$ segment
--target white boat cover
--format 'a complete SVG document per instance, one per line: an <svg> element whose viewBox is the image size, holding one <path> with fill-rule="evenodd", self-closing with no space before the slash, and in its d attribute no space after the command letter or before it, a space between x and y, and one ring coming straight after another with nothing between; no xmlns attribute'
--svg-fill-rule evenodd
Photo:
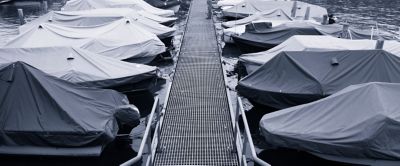
<svg viewBox="0 0 400 166"><path fill-rule="evenodd" d="M243 53L252 53L267 50L272 48L282 43L291 37L297 35L327 35L347 39L371 39L371 37L375 40L380 38L380 36L376 36L371 30L363 30L357 29L343 25L337 24L330 24L326 25L316 24L310 22L304 21L296 22L289 22L273 27L266 25L266 23L257 23L247 25L248 29L244 33L239 36L232 36L233 40L240 48Z"/></svg>
<svg viewBox="0 0 400 166"><path fill-rule="evenodd" d="M244 0L221 0L217 2L217 6L220 7L230 6L234 6L240 3L244 2Z"/></svg>
<svg viewBox="0 0 400 166"><path fill-rule="evenodd" d="M128 104L126 96L113 90L105 89L89 88L62 80L44 73L22 62L17 62L9 64L4 64L0 66L0 122L1 126L0 131L0 138L1 142L0 151L1 154L34 155L85 156L99 156L104 146L110 142L116 137L118 129L117 121L114 115L118 107Z"/></svg>
<svg viewBox="0 0 400 166"><path fill-rule="evenodd" d="M245 1L225 10L224 8L223 12L224 16L232 17L241 18L247 17L256 13L259 12L272 11L270 10L280 9L284 11L288 16L291 16L293 6L296 1L275 1L255 0L245 0ZM297 1L297 8L296 12L295 19L303 19L306 13L307 7L310 7L309 19L322 20L323 15L327 15L327 11L326 8L311 4L305 2Z"/></svg>
<svg viewBox="0 0 400 166"><path fill-rule="evenodd" d="M34 27L19 35L7 43L4 47L18 48L29 47L27 48L42 47L69 46L78 47L106 56L121 60L126 60L137 63L147 63L154 59L159 54L165 51L165 46L156 35L141 28L131 23L130 19L121 19L108 24L99 26L71 27L56 25L55 24L43 23L36 27Z"/></svg>
<svg viewBox="0 0 400 166"><path fill-rule="evenodd" d="M398 100L400 97L400 84L390 83L367 83L350 86L324 99L311 103L285 109L265 115L260 122L261 133L267 143L277 146L300 150L314 153L323 154L346 158L382 160L387 160L400 161L400 110L399 112L400 104Z"/></svg>
<svg viewBox="0 0 400 166"><path fill-rule="evenodd" d="M232 38L233 35L239 36L245 33L247 23L242 25L238 25L230 28L223 29L224 37L224 41L228 43L234 43L234 42ZM268 22L272 24L272 27L276 27L282 25L282 24L293 23L303 23L305 22L315 24L320 24L320 23L313 20L293 20L295 21L287 20L257 20L249 23L249 24L254 23L252 24L257 23Z"/></svg>
<svg viewBox="0 0 400 166"><path fill-rule="evenodd" d="M170 10L160 9L153 6L142 0L70 0L63 6L62 10L70 11L85 10L93 9L106 8L131 8L138 11L143 10L150 13L161 16L166 16L166 17L174 15L174 11Z"/></svg>
<svg viewBox="0 0 400 166"><path fill-rule="evenodd" d="M61 79L87 86L94 87L114 87L127 84L131 84L157 76L156 75L156 67L120 61L115 59L96 54L79 48L63 47L49 47L45 48L4 48L0 49L0 64L12 63L13 62L22 61L46 73Z"/></svg>
<svg viewBox="0 0 400 166"><path fill-rule="evenodd" d="M376 40L354 40L342 39L330 36L297 35L290 38L284 42L273 48L266 51L256 53L246 54L240 56L240 60L245 66L248 73L250 73L254 71L262 65L267 62L278 54L283 51L316 51L339 50L353 50L374 49L376 45ZM396 41L385 41L383 49L397 56L400 56L400 43Z"/></svg>
<svg viewBox="0 0 400 166"><path fill-rule="evenodd" d="M175 17L165 17L153 14L150 13L142 10L141 11L137 11L137 13L138 13L144 17L148 18L149 19L157 22L161 24L166 24L172 22L173 22L179 18Z"/></svg>
<svg viewBox="0 0 400 166"><path fill-rule="evenodd" d="M165 17L157 15L141 10L142 11L136 11L135 9L136 12L142 16L157 22L161 24L165 24L171 22L175 22L173 21L177 20L177 17Z"/></svg>
<svg viewBox="0 0 400 166"><path fill-rule="evenodd" d="M222 24L225 28L229 28L234 27L240 25L245 25L251 23L251 22L260 20L267 21L293 21L294 19L290 17L290 14L284 13L286 12L281 9L272 9L274 10L259 12L257 12L250 16L240 19L231 21L223 22Z"/></svg>
<svg viewBox="0 0 400 166"><path fill-rule="evenodd" d="M28 30L32 29L32 27L36 27L42 23L50 23L59 25L72 26L89 26L104 25L120 19L127 19L131 20L131 23L146 30L155 34L160 38L165 38L171 36L175 32L175 28L168 27L158 23L144 16L132 9L126 8L107 8L103 9L97 9L77 11L52 11L30 22L19 27L20 34Z"/></svg>

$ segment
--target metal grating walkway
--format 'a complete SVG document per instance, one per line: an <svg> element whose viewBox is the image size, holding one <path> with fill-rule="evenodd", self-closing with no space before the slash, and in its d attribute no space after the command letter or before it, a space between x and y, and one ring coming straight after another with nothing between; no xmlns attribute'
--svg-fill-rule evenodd
<svg viewBox="0 0 400 166"><path fill-rule="evenodd" d="M154 161L154 165L238 165L238 158L234 144L234 137L229 106L220 57L214 26L212 20L206 19L207 4L206 0L193 0L190 11L181 50L169 96L160 135L159 149L156 153Z"/></svg>

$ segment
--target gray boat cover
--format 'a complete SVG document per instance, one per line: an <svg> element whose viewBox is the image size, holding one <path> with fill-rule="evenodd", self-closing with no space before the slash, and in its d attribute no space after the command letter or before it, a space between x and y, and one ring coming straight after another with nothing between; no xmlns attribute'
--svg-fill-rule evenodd
<svg viewBox="0 0 400 166"><path fill-rule="evenodd" d="M104 146L113 140L116 136L118 129L116 118L114 116L116 109L120 106L128 104L126 96L113 90L92 88L85 87L65 81L49 75L22 62L17 62L0 66L0 154L6 154L29 155L59 155L63 156L76 155L81 155L98 156Z"/></svg>
<svg viewBox="0 0 400 166"><path fill-rule="evenodd" d="M161 16L165 16L166 17L175 15L173 10L169 10L161 9L155 7L142 0L69 0L62 8L62 10L70 11L85 10L93 9L106 8L131 8L137 11L139 11L143 10L150 13Z"/></svg>
<svg viewBox="0 0 400 166"><path fill-rule="evenodd" d="M241 55L239 60L244 64L248 73L250 73L254 71L262 65L267 62L278 54L283 51L318 51L341 50L353 50L374 49L376 44L376 40L355 40L341 39L336 37L328 36L298 35L299 36L294 36L277 46L273 48L266 51L255 53ZM383 49L395 55L400 56L400 43L396 41L385 41Z"/></svg>
<svg viewBox="0 0 400 166"><path fill-rule="evenodd" d="M367 159L380 160L400 160L400 110L399 112L400 104L398 100L400 97L400 84L382 83L368 83L364 84L350 86L324 99L311 103L282 110L265 115L260 122L260 130L267 143L277 146L291 148L309 152L334 156L341 158ZM371 162L367 165L375 163Z"/></svg>
<svg viewBox="0 0 400 166"><path fill-rule="evenodd" d="M273 9L273 10L261 12L257 12L250 16L240 19L231 21L223 22L222 24L225 28L229 28L234 27L240 25L245 25L250 23L254 21L264 20L265 21L281 20L282 21L293 21L293 18L292 18L281 9Z"/></svg>
<svg viewBox="0 0 400 166"><path fill-rule="evenodd" d="M49 47L45 48L4 48L0 49L0 64L6 64L19 61L22 61L46 73L61 79L87 86L94 87L114 87L127 84L132 84L140 82L140 81L156 77L156 67L120 61L115 59L96 54L88 51L77 48L65 47Z"/></svg>
<svg viewBox="0 0 400 166"><path fill-rule="evenodd" d="M257 27L257 29L250 30L246 30L246 32L238 36L233 36L235 43L239 42L247 45L256 46L268 49L280 44L295 35L328 35L340 38L351 39L371 39L371 34L374 34L369 30L365 30L355 29L351 27L346 28L342 25L337 24L323 25L313 23L304 21L302 22L288 22L275 27L269 28L263 26ZM379 38L378 36L372 36L375 40Z"/></svg>
<svg viewBox="0 0 400 166"><path fill-rule="evenodd" d="M287 52L282 52L255 71L244 78L238 83L237 90L242 95L257 103L281 109L314 101L337 92L350 85L372 82L379 82L400 83L400 57L397 56L383 50L348 50L344 51L338 51L316 52L307 51Z"/></svg>
<svg viewBox="0 0 400 166"><path fill-rule="evenodd" d="M176 29L169 27L163 25L144 16L132 9L128 8L106 8L104 9L99 9L76 11L52 11L30 22L19 27L20 34L27 31L43 23L50 23L59 25L68 26L84 27L89 26L104 25L120 19L130 19L132 24L141 28L157 35L161 39L172 36Z"/></svg>
<svg viewBox="0 0 400 166"><path fill-rule="evenodd" d="M165 46L161 40L154 34L145 30L137 25L131 23L130 19L120 19L109 24L96 26L74 27L70 27L46 23L43 23L38 26L34 27L19 35L7 43L4 47L11 48L19 48L26 47L28 48L41 47L70 46L77 47L120 60L128 60L137 63L147 63L154 59L159 54L165 52Z"/></svg>
<svg viewBox="0 0 400 166"><path fill-rule="evenodd" d="M244 18L259 12L272 11L270 10L280 9L284 11L287 15L291 16L293 6L296 1L274 1L254 0L245 0L245 1L223 11L224 16L239 18ZM303 19L306 13L307 7L310 7L310 12L309 19L322 20L323 15L327 15L327 11L326 8L311 4L305 2L297 1L297 7L295 19Z"/></svg>

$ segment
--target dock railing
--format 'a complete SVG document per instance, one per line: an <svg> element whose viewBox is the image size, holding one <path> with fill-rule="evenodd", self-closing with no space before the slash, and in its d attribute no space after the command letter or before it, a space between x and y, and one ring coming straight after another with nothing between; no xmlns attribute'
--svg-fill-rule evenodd
<svg viewBox="0 0 400 166"><path fill-rule="evenodd" d="M145 166L146 165L147 166L153 165L154 158L155 156L155 152L158 150L162 150L158 146L159 141L160 139L162 122L163 122L165 112L167 105L172 83L169 83L167 92L163 106L161 110L159 108L159 99L160 98L156 97L153 105L152 110L148 118L148 119L144 135L140 145L139 152L138 150L137 156L121 164L120 166L130 166L142 160L145 146L147 146L148 150L148 155ZM156 124L154 134L152 135L151 129L155 115L157 115L156 118Z"/></svg>
<svg viewBox="0 0 400 166"><path fill-rule="evenodd" d="M150 114L147 119L147 123L146 128L144 133L143 138L140 145L139 150L137 153L137 156L121 164L121 166L130 166L142 160L145 146L147 145L148 149L148 153L151 154L153 150L151 146L150 147L152 140L151 127L152 125L155 113L158 112L159 104L159 99L157 96L154 100L153 106ZM150 154L149 157L150 159Z"/></svg>
<svg viewBox="0 0 400 166"><path fill-rule="evenodd" d="M256 152L250 131L245 113L243 108L243 104L241 99L239 96L237 99L237 104L236 111L234 115L235 119L233 120L235 121L234 128L234 140L238 150L238 154L239 160L241 166L247 166L247 158L246 156L247 148L250 148L251 158L248 159L251 160L255 163L262 166L270 166L270 164L269 164L258 157ZM242 137L241 131L240 129L239 122L240 118L242 119L244 128L243 131L243 140Z"/></svg>

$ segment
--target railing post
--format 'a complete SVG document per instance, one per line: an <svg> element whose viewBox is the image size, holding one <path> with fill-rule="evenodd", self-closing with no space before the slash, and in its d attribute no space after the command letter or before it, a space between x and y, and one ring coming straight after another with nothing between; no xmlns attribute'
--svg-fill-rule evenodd
<svg viewBox="0 0 400 166"><path fill-rule="evenodd" d="M123 166L129 166L134 164L142 159L142 158L144 147L147 143L149 150L149 157L151 157L152 149L151 138L151 127L154 115L155 112L158 106L158 101L159 101L158 97L156 97L153 105L152 110L147 120L146 127L139 149L136 156L133 158L120 165Z"/></svg>
<svg viewBox="0 0 400 166"><path fill-rule="evenodd" d="M162 152L163 148L162 150L162 146L161 148L160 145L161 140L160 142L161 138L160 136L161 134L161 127L159 123L157 126L157 131L155 132L157 132L155 136L156 136L157 143L156 148L157 152Z"/></svg>
<svg viewBox="0 0 400 166"><path fill-rule="evenodd" d="M152 136L151 132L150 132L148 137L147 138L146 142L148 149L148 153L151 154L152 152L152 146L151 148L152 138L151 140Z"/></svg>
<svg viewBox="0 0 400 166"><path fill-rule="evenodd" d="M244 135L242 147L242 154L246 154L246 151L248 139L246 135Z"/></svg>
<svg viewBox="0 0 400 166"><path fill-rule="evenodd" d="M250 131L245 113L243 109L243 105L240 97L238 97L238 106L240 109L240 110L242 117L244 128L244 136L242 148L242 153L245 154L246 152L247 144L249 145L252 157L254 162L260 165L265 166L270 166L269 164L259 158L258 157L255 150Z"/></svg>
<svg viewBox="0 0 400 166"><path fill-rule="evenodd" d="M241 107L240 109L240 103L238 102L240 102L238 99L237 104L235 115L235 125L236 125L240 124L238 123L239 121L240 111Z"/></svg>
<svg viewBox="0 0 400 166"><path fill-rule="evenodd" d="M152 156L153 152L152 143L152 137L148 137L147 140L147 145L149 150L148 151L149 155L148 153L148 157L150 160L150 165L152 165L152 160L153 162Z"/></svg>

